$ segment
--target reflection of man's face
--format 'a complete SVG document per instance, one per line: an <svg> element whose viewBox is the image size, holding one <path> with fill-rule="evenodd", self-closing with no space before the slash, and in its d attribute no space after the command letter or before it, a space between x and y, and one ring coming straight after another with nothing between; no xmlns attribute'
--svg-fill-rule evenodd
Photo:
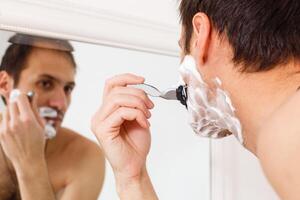
<svg viewBox="0 0 300 200"><path fill-rule="evenodd" d="M75 85L74 81L75 73L75 67L72 63L70 59L65 53L60 51L40 48L34 48L27 60L26 67L21 73L19 83L15 87L19 89L23 92L34 91L36 95L35 97L39 108L45 106L50 107L58 111L59 115L54 121L54 125L56 128L60 127L65 113L70 103L71 99L71 93Z"/></svg>

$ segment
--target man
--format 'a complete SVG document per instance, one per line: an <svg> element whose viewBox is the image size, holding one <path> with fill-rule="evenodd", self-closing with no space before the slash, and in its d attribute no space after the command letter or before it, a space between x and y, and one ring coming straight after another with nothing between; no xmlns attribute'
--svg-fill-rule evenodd
<svg viewBox="0 0 300 200"><path fill-rule="evenodd" d="M300 199L300 157L300 125L299 121L300 111L300 91L296 91L300 85L300 5L298 0L275 0L271 1L263 0L239 0L235 1L227 0L182 0L180 7L182 26L182 35L179 43L182 49L182 56L190 55L195 59L198 74L200 74L209 88L213 88L216 76L222 82L221 89L227 91L235 108L235 114L242 125L243 145L257 156L268 179L282 199ZM143 83L144 79L133 75L127 74L114 77L107 81L102 106L93 118L92 128L102 146L107 157L114 170L118 194L123 199L157 199L146 169L146 158L150 148L149 111L154 105L142 91L125 87L129 84Z"/></svg>
<svg viewBox="0 0 300 200"><path fill-rule="evenodd" d="M76 71L76 65L72 53L72 46L66 41L17 34L10 39L11 44L3 57L0 69L0 94L5 97L7 104L7 110L3 113L0 129L0 172L1 176L0 183L0 200L15 200L19 199L26 200L38 199L43 200L51 200L55 199L68 200L97 199L103 183L104 175L104 159L102 153L97 145L69 129L61 127L63 117L70 104L72 91L75 85L74 79ZM44 121L36 110L42 107L48 107L54 109L58 114L51 122L57 133L55 138L46 140L44 132ZM13 89L19 89L22 94L15 101L11 101L9 95ZM29 91L33 91L34 95L31 103L26 95Z"/></svg>

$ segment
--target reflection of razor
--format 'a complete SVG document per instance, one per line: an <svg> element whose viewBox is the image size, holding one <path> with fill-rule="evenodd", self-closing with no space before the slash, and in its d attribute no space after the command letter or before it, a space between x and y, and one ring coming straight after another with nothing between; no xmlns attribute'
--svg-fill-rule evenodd
<svg viewBox="0 0 300 200"><path fill-rule="evenodd" d="M187 86L181 85L180 86L176 88L177 87L166 89L168 90L161 91L155 87L151 85L147 84L138 84L136 85L129 85L132 86L132 87L144 90L147 95L154 97L159 97L168 100L176 100L180 101L181 104L187 107Z"/></svg>
<svg viewBox="0 0 300 200"><path fill-rule="evenodd" d="M10 95L10 101L15 101L18 96L20 95L20 91L18 90L13 90ZM34 92L32 91L30 91L26 94L30 103L32 102L34 96ZM7 102L4 96L1 95L1 99L4 105L6 106L7 104Z"/></svg>
<svg viewBox="0 0 300 200"><path fill-rule="evenodd" d="M57 111L51 108L47 107L43 107L39 108L39 113L40 117L45 118L56 118L58 114ZM56 130L53 126L51 122L47 121L44 128L45 134L46 139L51 139L55 137L56 135ZM7 107L7 102L4 96L0 95L1 96L0 101L0 121L2 121L2 113L4 112L6 105ZM13 102L16 101L17 97L21 94L19 90L13 90L10 94L10 96L9 101ZM27 93L27 96L30 103L32 102L34 96L34 92L31 91Z"/></svg>
<svg viewBox="0 0 300 200"><path fill-rule="evenodd" d="M1 101L0 99L0 113L3 113L4 112L6 105L7 107L7 102L4 96L0 95L1 99L0 97ZM27 93L28 98L30 103L31 103L34 96L34 92L31 91ZM18 98L16 97L21 93L17 92L13 92L15 93L10 96L13 96L14 99ZM17 90L14 90L11 92L15 91Z"/></svg>
<svg viewBox="0 0 300 200"><path fill-rule="evenodd" d="M0 101L0 123L2 120L2 113L4 112L7 105L7 102L4 96L0 95L1 96ZM34 92L31 91L27 93L28 98L31 103L34 95ZM17 92L13 92L16 93L12 95L16 96L13 98L17 99L15 98L21 93ZM11 92L15 91L17 90L14 90Z"/></svg>

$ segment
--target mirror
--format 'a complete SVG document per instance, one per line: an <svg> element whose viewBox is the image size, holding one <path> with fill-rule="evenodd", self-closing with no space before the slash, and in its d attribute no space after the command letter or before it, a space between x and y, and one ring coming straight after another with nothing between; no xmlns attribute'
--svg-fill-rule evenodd
<svg viewBox="0 0 300 200"><path fill-rule="evenodd" d="M209 140L200 138L195 135L187 123L187 113L185 109L179 102L173 101L168 101L156 98L152 98L156 106L152 112L151 127L152 144L147 163L149 173L158 196L162 199L171 199L175 200L188 199L196 199L200 198L204 200L210 199L210 145ZM74 51L72 52L77 66L75 82L76 86L72 94L72 100L65 116L62 126L72 130L86 138L98 144L90 129L90 121L92 116L101 103L104 84L106 79L117 74L124 73L133 73L146 77L146 83L151 84L162 90L174 85L178 82L178 73L179 59L178 57L156 54L113 47L71 41ZM67 162L75 156L79 160L85 162L83 157L80 157L82 149L78 148L72 153L68 154L68 159L60 160L62 163L53 163L52 167L53 171L49 174L51 183L58 196L63 195L65 186L61 180L67 173L68 169L62 169L68 164L61 164ZM106 165L104 183L100 194L99 199L117 199L113 173L108 162ZM16 33L10 32L0 31L0 53L1 58L9 44L7 40ZM6 186L4 181L0 181L0 190L17 190L12 186ZM60 153L52 154L49 158L49 162L61 157ZM59 153L59 146L54 146L52 150ZM0 166L4 166L3 157L0 161ZM60 139L59 130L56 139ZM4 169L1 174L7 175ZM81 190L85 190L84 186Z"/></svg>

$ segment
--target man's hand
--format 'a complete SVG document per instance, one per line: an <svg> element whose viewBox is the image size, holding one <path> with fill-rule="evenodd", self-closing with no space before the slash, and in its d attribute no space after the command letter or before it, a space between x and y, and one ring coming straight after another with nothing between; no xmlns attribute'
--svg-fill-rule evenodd
<svg viewBox="0 0 300 200"><path fill-rule="evenodd" d="M49 179L47 166L45 158L45 139L43 125L42 121L39 117L35 108L35 104L33 101L33 106L30 105L28 98L25 94L20 94L15 102L10 102L4 114L0 129L0 141L6 155L12 163L17 175L18 182L22 199L25 200L39 199L48 200L54 200L55 198Z"/></svg>
<svg viewBox="0 0 300 200"><path fill-rule="evenodd" d="M92 119L92 130L97 137L114 171L120 196L125 198L132 199L155 199L155 194L146 171L146 158L149 152L151 140L149 128L150 126L148 120L151 116L149 109L153 109L154 105L143 90L125 86L132 84L140 84L144 82L144 78L129 74L124 74L111 78L106 83L103 98L103 103ZM126 187L127 193L126 197L123 194ZM145 196L139 196L142 192ZM150 195L146 196L148 191ZM128 189L132 186L132 190ZM133 196L129 196L131 192Z"/></svg>
<svg viewBox="0 0 300 200"><path fill-rule="evenodd" d="M12 163L16 171L17 171L25 165L31 165L43 161L45 156L44 153L45 142L44 133L40 119L38 119L29 102L28 98L25 94L21 94L15 102L10 102L6 110L3 114L3 119L1 123L0 130L0 141L6 155Z"/></svg>

